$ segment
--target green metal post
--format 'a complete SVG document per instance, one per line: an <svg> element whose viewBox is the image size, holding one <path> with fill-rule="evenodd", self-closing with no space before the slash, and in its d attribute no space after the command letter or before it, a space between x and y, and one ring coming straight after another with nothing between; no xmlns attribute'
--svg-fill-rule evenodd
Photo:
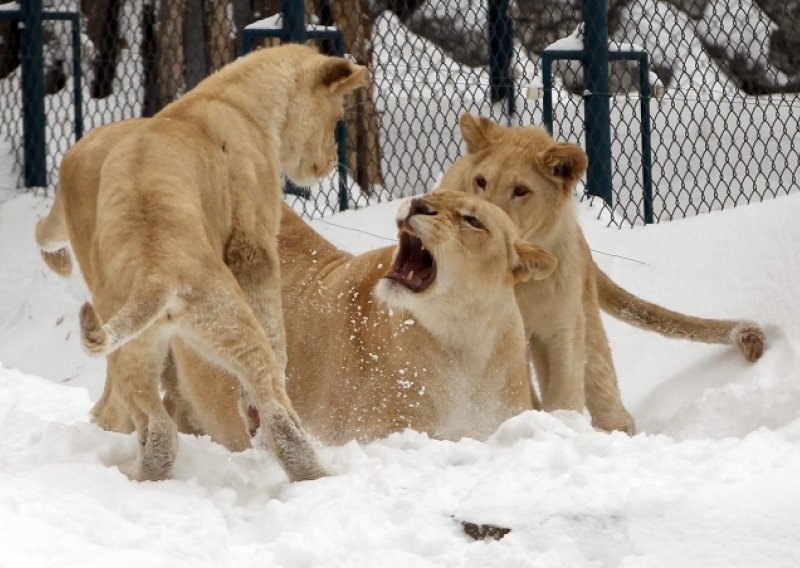
<svg viewBox="0 0 800 568"><path fill-rule="evenodd" d="M304 4L303 0L282 0L283 32L283 42L301 43L305 41L305 19Z"/></svg>
<svg viewBox="0 0 800 568"><path fill-rule="evenodd" d="M76 13L70 18L71 24L71 32L73 67L74 109L74 119L75 141L77 142L83 135L83 110L82 87L81 50L80 25L80 15Z"/></svg>
<svg viewBox="0 0 800 568"><path fill-rule="evenodd" d="M584 38L584 79L586 91L584 101L586 133L586 149L589 160L587 176L587 193L601 197L609 206L613 207L611 176L611 148L609 72L608 57L607 0L583 0Z"/></svg>
<svg viewBox="0 0 800 568"><path fill-rule="evenodd" d="M543 106L543 122L549 134L553 136L552 88L552 67L553 57L545 51L541 56L542 84L544 93Z"/></svg>
<svg viewBox="0 0 800 568"><path fill-rule="evenodd" d="M305 17L303 0L282 0L283 33L282 38L282 42L301 43L305 41ZM285 192L297 195L310 195L308 188L300 188L287 177L285 184Z"/></svg>
<svg viewBox="0 0 800 568"><path fill-rule="evenodd" d="M339 210L344 211L348 209L349 203L349 192L347 180L347 160L346 137L346 125L344 120L340 119L337 123L335 134L337 145L337 157L338 161L337 166L339 191L338 192ZM341 57L345 55L343 36L340 31L337 31L334 40L334 45L337 55Z"/></svg>
<svg viewBox="0 0 800 568"><path fill-rule="evenodd" d="M645 51L640 54L639 70L640 92L641 123L642 135L641 140L642 162L642 171L644 218L646 224L654 224L652 176L651 135L650 108L651 90L649 78L649 57Z"/></svg>
<svg viewBox="0 0 800 568"><path fill-rule="evenodd" d="M43 59L42 0L23 0L21 7L24 28L22 34L22 65L21 76L24 143L24 178L26 187L47 187L45 132L44 82Z"/></svg>

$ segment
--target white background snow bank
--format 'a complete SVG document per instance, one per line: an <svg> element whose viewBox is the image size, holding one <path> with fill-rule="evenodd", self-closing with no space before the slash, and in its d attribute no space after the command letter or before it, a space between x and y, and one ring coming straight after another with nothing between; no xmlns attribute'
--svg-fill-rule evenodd
<svg viewBox="0 0 800 568"><path fill-rule="evenodd" d="M597 261L620 283L644 297L699 315L749 317L768 324L768 351L758 364L748 364L731 348L667 340L606 320L625 398L644 432L633 438L594 432L585 417L572 413L527 413L506 422L489 442L440 442L410 430L373 444L320 448L322 459L336 475L323 480L290 484L273 458L253 450L233 455L206 438L182 437L173 480L156 483L131 483L115 466L135 456L134 436L105 432L88 423L87 412L102 388L104 363L83 356L76 337L78 305L88 296L78 276L66 282L49 273L39 258L32 239L34 221L48 209L49 199L0 190L0 345L0 566L192 566L391 566L748 567L793 567L800 564L797 530L800 507L800 325L798 318L800 195L687 220L631 230L606 229L589 205L580 205L585 229L592 248L638 261L596 254ZM394 202L314 222L317 228L336 243L355 252L386 244L394 237ZM499 542L474 542L464 534L458 520L503 525L513 530Z"/></svg>

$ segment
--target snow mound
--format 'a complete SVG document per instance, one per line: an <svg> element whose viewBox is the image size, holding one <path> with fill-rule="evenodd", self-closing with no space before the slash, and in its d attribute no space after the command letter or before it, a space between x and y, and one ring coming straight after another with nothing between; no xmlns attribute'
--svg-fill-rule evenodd
<svg viewBox="0 0 800 568"><path fill-rule="evenodd" d="M583 226L600 266L625 287L646 298L689 313L713 317L742 317L766 324L767 350L760 362L749 364L731 347L702 345L666 339L606 319L624 398L644 433L634 437L596 432L583 414L527 412L504 423L487 442L430 440L426 434L406 430L374 443L320 448L320 457L334 475L319 481L290 484L272 456L253 450L234 455L204 437L181 436L173 480L155 483L132 483L117 469L136 455L136 436L103 431L88 423L88 411L103 387L103 362L87 359L78 347L76 314L87 293L78 276L64 281L47 272L32 242L34 222L50 205L50 199L19 193L0 205L0 295L0 478L0 546L7 566L286 566L489 566L652 567L677 566L790 568L800 564L795 521L800 504L800 299L800 258L794 249L800 238L800 195L676 222L624 230L608 229L601 210L587 202L579 205ZM315 221L313 225L340 246L356 252L394 242L396 201ZM511 529L502 539L476 542L464 532L462 521Z"/></svg>

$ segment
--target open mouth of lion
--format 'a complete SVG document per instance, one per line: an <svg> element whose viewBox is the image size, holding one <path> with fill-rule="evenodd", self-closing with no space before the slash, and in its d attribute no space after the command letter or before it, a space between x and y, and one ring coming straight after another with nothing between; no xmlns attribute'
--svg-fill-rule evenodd
<svg viewBox="0 0 800 568"><path fill-rule="evenodd" d="M413 292L419 293L429 288L436 278L436 263L430 252L426 250L421 239L416 235L404 229L400 231L398 250L394 264L386 277L404 286Z"/></svg>

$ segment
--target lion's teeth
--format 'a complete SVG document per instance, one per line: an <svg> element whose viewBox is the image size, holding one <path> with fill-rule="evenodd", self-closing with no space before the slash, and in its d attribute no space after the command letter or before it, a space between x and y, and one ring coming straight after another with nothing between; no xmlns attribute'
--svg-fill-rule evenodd
<svg viewBox="0 0 800 568"><path fill-rule="evenodd" d="M406 280L410 281L413 277L414 271L412 270L407 274L406 279Z"/></svg>

